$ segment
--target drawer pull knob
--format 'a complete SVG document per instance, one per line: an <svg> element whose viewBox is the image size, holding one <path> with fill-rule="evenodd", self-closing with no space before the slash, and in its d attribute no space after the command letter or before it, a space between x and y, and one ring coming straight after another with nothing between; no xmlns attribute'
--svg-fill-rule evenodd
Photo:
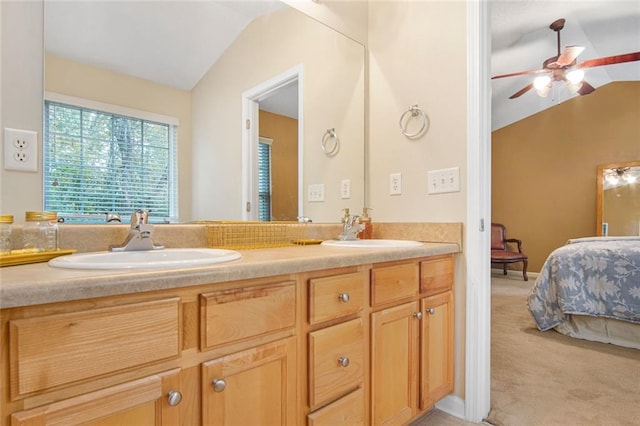
<svg viewBox="0 0 640 426"><path fill-rule="evenodd" d="M219 393L224 391L226 387L226 381L222 379L214 379L212 383L213 387L215 392Z"/></svg>
<svg viewBox="0 0 640 426"><path fill-rule="evenodd" d="M422 315L423 316L421 312L414 312L413 315L415 317L419 320L422 319Z"/></svg>
<svg viewBox="0 0 640 426"><path fill-rule="evenodd" d="M350 298L349 294L347 293L340 293L338 297L341 301L346 303L349 302Z"/></svg>
<svg viewBox="0 0 640 426"><path fill-rule="evenodd" d="M426 312L431 315L434 315L435 313L435 309L433 308L430 308L426 309Z"/></svg>
<svg viewBox="0 0 640 426"><path fill-rule="evenodd" d="M173 407L179 405L182 399L182 396L181 392L172 390L170 391L169 391L167 395L167 399L168 405Z"/></svg>
<svg viewBox="0 0 640 426"><path fill-rule="evenodd" d="M348 367L349 363L350 362L348 357L340 357L338 360L338 364L343 367Z"/></svg>

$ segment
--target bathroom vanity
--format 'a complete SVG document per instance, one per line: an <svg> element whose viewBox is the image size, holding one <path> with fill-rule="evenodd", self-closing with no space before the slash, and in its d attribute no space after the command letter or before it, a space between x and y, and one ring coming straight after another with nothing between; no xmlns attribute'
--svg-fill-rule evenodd
<svg viewBox="0 0 640 426"><path fill-rule="evenodd" d="M0 318L2 326L1 423L9 425L89 424L96 425L134 424L139 425L266 425L407 424L453 390L453 285L454 257L460 250L458 243L426 243L418 247L372 249L313 246L244 250L239 260L212 266L178 269L122 271L66 270L39 264L3 268Z"/></svg>

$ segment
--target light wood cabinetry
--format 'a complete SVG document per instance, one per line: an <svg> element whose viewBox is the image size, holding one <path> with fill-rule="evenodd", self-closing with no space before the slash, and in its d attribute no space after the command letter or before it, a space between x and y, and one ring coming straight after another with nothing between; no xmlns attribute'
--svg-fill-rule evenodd
<svg viewBox="0 0 640 426"><path fill-rule="evenodd" d="M296 413L296 375L295 338L289 338L228 355L202 364L202 388L203 424L212 426L235 425L295 425Z"/></svg>
<svg viewBox="0 0 640 426"><path fill-rule="evenodd" d="M453 391L453 256L441 256L399 265L373 267L372 272L372 287L380 287L380 294L392 294L388 289L393 287L395 282L400 280L403 297L396 296L395 300L410 299L407 303L392 304L393 297L372 298L371 330L372 336L372 386L371 401L372 425L405 424L423 411L429 409L439 400ZM399 280L392 270L403 271ZM380 278L374 281L373 277Z"/></svg>
<svg viewBox="0 0 640 426"><path fill-rule="evenodd" d="M332 275L313 277L308 280L308 296L307 355L308 370L307 375L307 404L309 411L306 421L309 425L324 425L337 424L364 425L367 417L366 401L364 395L368 340L365 335L368 328L362 315L365 305L365 295L367 291L367 281L365 271L361 270L356 272L333 273Z"/></svg>
<svg viewBox="0 0 640 426"><path fill-rule="evenodd" d="M0 310L1 424L26 426L39 425L239 425L401 425L411 421L453 390L453 255L446 255L285 275Z"/></svg>
<svg viewBox="0 0 640 426"><path fill-rule="evenodd" d="M421 376L420 409L428 409L445 396L453 391L453 295L451 290L443 293L428 297L421 300L421 310L423 314L421 332Z"/></svg>
<svg viewBox="0 0 640 426"><path fill-rule="evenodd" d="M173 370L129 382L61 401L11 414L11 426L52 425L75 425L80 424L98 426L134 425L172 425L181 424L180 411L177 406L183 396L175 389L179 388L180 374L179 370Z"/></svg>
<svg viewBox="0 0 640 426"><path fill-rule="evenodd" d="M417 413L417 400L419 367L418 360L419 310L419 302L409 302L372 313L372 421L373 425L390 424L403 424L412 419Z"/></svg>

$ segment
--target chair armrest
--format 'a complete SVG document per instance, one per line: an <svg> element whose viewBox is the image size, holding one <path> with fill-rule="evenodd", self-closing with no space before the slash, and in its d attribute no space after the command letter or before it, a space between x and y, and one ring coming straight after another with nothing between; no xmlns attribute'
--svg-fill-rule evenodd
<svg viewBox="0 0 640 426"><path fill-rule="evenodd" d="M522 241L518 239L512 238L508 239L503 240L508 243L516 243L518 248L518 252L521 253L522 253L521 244L522 246Z"/></svg>

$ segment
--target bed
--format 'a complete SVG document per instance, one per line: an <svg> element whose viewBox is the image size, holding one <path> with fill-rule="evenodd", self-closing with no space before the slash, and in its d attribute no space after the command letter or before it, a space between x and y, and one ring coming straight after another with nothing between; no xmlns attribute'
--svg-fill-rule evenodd
<svg viewBox="0 0 640 426"><path fill-rule="evenodd" d="M552 329L569 336L640 349L640 237L594 237L569 240L567 244L553 251L546 260L527 299L528 308L540 332Z"/></svg>

